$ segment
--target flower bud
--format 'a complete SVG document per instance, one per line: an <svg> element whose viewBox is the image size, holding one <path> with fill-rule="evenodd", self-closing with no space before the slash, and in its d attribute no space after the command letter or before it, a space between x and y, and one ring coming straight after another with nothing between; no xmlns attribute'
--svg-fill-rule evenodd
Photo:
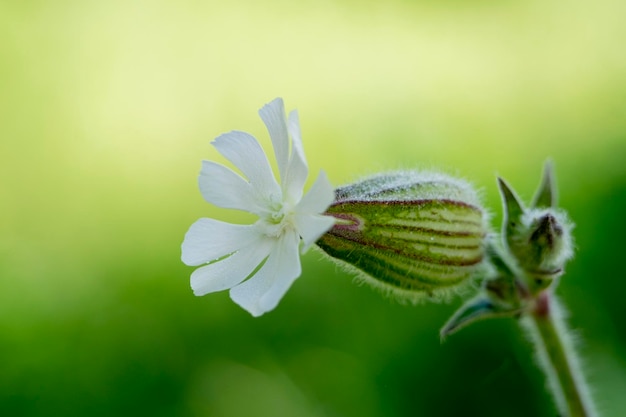
<svg viewBox="0 0 626 417"><path fill-rule="evenodd" d="M336 190L336 199L325 214L336 217L336 224L316 243L323 251L350 269L358 271L365 281L382 290L412 301L417 301L424 296L439 297L465 286L479 273L485 273L485 238L488 231L487 216L474 189L467 182L442 174L407 171L376 175Z"/></svg>
<svg viewBox="0 0 626 417"><path fill-rule="evenodd" d="M572 249L571 224L564 213L553 209L540 210L532 209L526 212L522 218L520 233L512 237L510 245L511 251L523 269L529 272L541 275L561 275L565 262L570 259L573 253Z"/></svg>
<svg viewBox="0 0 626 417"><path fill-rule="evenodd" d="M562 274L565 264L573 255L571 230L573 226L564 212L556 208L556 190L553 171L551 163L547 163L544 172L543 178L530 208L525 208L511 187L502 179L498 180L504 207L503 235L504 241L510 253L515 259L517 263L532 281L532 287L539 290L546 287L557 277Z"/></svg>

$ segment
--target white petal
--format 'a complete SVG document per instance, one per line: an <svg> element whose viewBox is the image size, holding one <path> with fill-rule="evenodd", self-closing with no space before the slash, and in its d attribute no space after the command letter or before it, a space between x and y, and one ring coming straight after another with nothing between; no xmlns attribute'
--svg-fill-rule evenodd
<svg viewBox="0 0 626 417"><path fill-rule="evenodd" d="M301 266L298 252L299 238L295 232L289 232L282 236L276 243L266 262L254 276L230 290L231 299L254 316L259 316L275 308L278 303L293 282L301 273Z"/></svg>
<svg viewBox="0 0 626 417"><path fill-rule="evenodd" d="M198 180L200 190L203 197L206 201L220 207L238 209L253 212L258 212L255 194L250 184L233 171L226 167L211 161L203 161L201 170Z"/></svg>
<svg viewBox="0 0 626 417"><path fill-rule="evenodd" d="M277 98L265 105L259 110L259 114L266 126L271 138L279 169L281 178L284 181L289 162L289 140L285 117L284 104L282 98Z"/></svg>
<svg viewBox="0 0 626 417"><path fill-rule="evenodd" d="M335 195L334 190L323 171L321 171L313 185L295 208L296 212L300 214L320 214L326 211L335 199Z"/></svg>
<svg viewBox="0 0 626 417"><path fill-rule="evenodd" d="M245 175L255 191L261 195L266 197L280 192L280 188L274 176L267 158L262 148L256 139L247 133L236 131L232 131L216 138L212 143L219 152L230 161Z"/></svg>
<svg viewBox="0 0 626 417"><path fill-rule="evenodd" d="M213 292L224 290L232 287L238 284L250 275L254 270L269 254L272 248L273 241L268 239L260 239L258 242L240 250L228 257L197 269L192 273L190 281L194 294L198 296Z"/></svg>
<svg viewBox="0 0 626 417"><path fill-rule="evenodd" d="M335 222L334 218L330 216L315 215L303 214L305 215L295 214L294 219L298 233L302 237L304 245L303 244L302 253L305 253L309 248L314 243L325 233L330 230Z"/></svg>
<svg viewBox="0 0 626 417"><path fill-rule="evenodd" d="M260 233L256 225L239 225L227 223L212 219L202 218L192 224L185 236L182 246L182 254L181 259L186 265L194 266L209 262L229 254L254 242L260 237Z"/></svg>
<svg viewBox="0 0 626 417"><path fill-rule="evenodd" d="M292 140L292 147L291 154L287 171L282 183L283 192L287 199L294 203L299 201L302 196L304 186L308 173L308 168L303 149L298 117L298 112L292 111L289 116L289 130Z"/></svg>

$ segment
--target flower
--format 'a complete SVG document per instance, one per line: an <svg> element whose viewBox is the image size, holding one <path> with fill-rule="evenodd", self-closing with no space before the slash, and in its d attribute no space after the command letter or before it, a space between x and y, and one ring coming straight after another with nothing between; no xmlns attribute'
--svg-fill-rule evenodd
<svg viewBox="0 0 626 417"><path fill-rule="evenodd" d="M228 168L212 161L203 161L198 181L201 193L206 201L219 207L243 210L257 215L259 219L252 225L232 224L209 218L201 218L190 227L182 244L182 261L189 266L205 265L195 270L191 276L191 286L195 295L199 296L229 288L231 299L254 316L259 316L275 308L280 300L301 272L299 249L302 240L302 254L335 224L332 217L322 215L334 199L334 190L322 171L307 194L303 196L303 189L309 172L303 151L297 111L292 111L286 120L283 99L277 98L260 109L259 113L269 132L279 169L281 184L277 182L264 152L257 140L246 132L232 131L216 138L211 144L244 174L247 180Z"/></svg>

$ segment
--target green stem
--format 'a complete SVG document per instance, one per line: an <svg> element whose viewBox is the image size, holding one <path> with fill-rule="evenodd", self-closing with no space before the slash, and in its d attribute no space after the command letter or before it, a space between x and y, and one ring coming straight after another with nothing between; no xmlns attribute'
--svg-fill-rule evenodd
<svg viewBox="0 0 626 417"><path fill-rule="evenodd" d="M595 417L597 414L580 369L580 365L569 334L567 330L557 301L551 292L545 291L538 295L536 307L525 319L523 323L528 330L536 349L540 364L546 374L557 405L563 415L569 417Z"/></svg>

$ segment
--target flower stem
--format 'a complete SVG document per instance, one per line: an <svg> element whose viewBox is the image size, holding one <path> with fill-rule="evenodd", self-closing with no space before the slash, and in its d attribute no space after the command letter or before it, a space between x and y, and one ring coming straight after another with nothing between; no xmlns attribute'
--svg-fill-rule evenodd
<svg viewBox="0 0 626 417"><path fill-rule="evenodd" d="M567 330L560 307L551 291L544 291L536 298L536 305L533 311L525 317L522 323L527 330L536 349L539 362L547 377L548 383L560 411L564 417L598 417L580 368L579 360L573 347L570 335Z"/></svg>

